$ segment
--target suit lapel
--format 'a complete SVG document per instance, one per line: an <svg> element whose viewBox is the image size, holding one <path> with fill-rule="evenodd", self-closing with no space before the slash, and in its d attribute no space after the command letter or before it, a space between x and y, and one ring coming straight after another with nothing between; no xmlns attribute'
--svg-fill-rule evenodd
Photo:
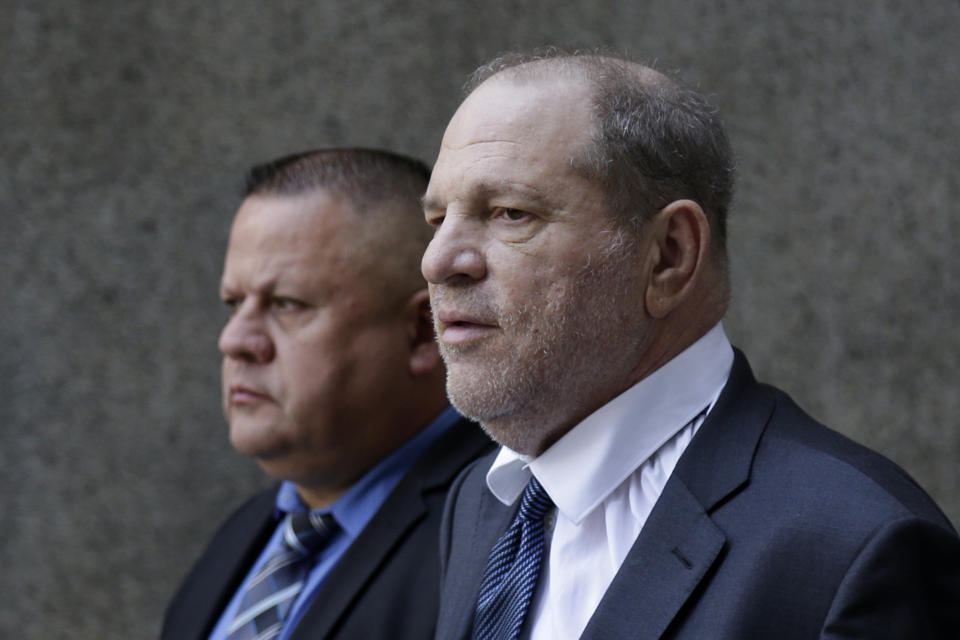
<svg viewBox="0 0 960 640"><path fill-rule="evenodd" d="M653 511L582 635L584 639L603 639L623 636L625 628L629 628L629 638L655 639L660 637L673 618L717 558L725 543L725 536L710 520L695 497L679 482L669 483L657 504L665 506Z"/></svg>
<svg viewBox="0 0 960 640"><path fill-rule="evenodd" d="M365 587L411 530L427 515L427 506L423 499L424 493L443 489L468 461L490 446L490 441L475 424L463 419L449 428L415 463L323 581L291 636L291 640L326 637L342 617L352 610L352 603L358 599Z"/></svg>
<svg viewBox="0 0 960 640"><path fill-rule="evenodd" d="M449 618L440 622L437 628L444 632L437 637L452 638L471 638L472 622L482 578L490 551L499 538L511 523L519 507L519 500L512 506L504 506L486 487L485 474L493 459L493 455L476 466L473 471L479 478L475 481L483 489L478 492L479 500L475 507L467 501L457 505L458 509L470 516L457 520L457 530L453 532L452 539L457 546L449 556L457 560L455 564L447 567L446 583L454 586L449 588L445 585L444 597L450 600L443 603L444 615ZM447 636L446 630L453 631Z"/></svg>
<svg viewBox="0 0 960 640"><path fill-rule="evenodd" d="M418 490L407 483L401 483L357 537L323 581L293 633L290 639L327 637L333 627L350 608L350 603L356 599L365 585L377 571L395 546L426 513L426 508Z"/></svg>
<svg viewBox="0 0 960 640"><path fill-rule="evenodd" d="M773 393L756 383L743 355L737 351L729 380L717 403L682 456L636 541L582 635L583 639L621 638L626 631L631 638L655 639L661 637L714 563L719 562L727 537L710 519L710 511L722 501L730 499L748 480L754 453L773 408Z"/></svg>
<svg viewBox="0 0 960 640"><path fill-rule="evenodd" d="M276 525L273 513L276 489L257 495L227 521L215 535L207 550L195 566L171 606L163 636L164 639L202 639L207 637L254 561L259 555Z"/></svg>

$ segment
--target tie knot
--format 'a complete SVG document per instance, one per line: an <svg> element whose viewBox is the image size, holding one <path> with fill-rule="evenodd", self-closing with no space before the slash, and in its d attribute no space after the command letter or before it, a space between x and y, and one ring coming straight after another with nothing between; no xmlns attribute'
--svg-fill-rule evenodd
<svg viewBox="0 0 960 640"><path fill-rule="evenodd" d="M283 538L286 543L290 548L302 555L311 555L319 551L331 538L338 530L339 526L332 514L303 511L289 512L284 522Z"/></svg>
<svg viewBox="0 0 960 640"><path fill-rule="evenodd" d="M519 514L520 518L530 521L538 521L542 520L548 509L552 507L553 503L549 496L536 478L532 476L525 489L521 499Z"/></svg>

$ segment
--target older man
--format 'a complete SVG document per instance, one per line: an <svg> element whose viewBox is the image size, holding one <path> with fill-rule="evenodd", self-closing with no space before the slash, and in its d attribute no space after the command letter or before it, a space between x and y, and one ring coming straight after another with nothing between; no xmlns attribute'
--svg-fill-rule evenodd
<svg viewBox="0 0 960 640"><path fill-rule="evenodd" d="M452 489L441 537L444 572L437 638L711 638L960 638L960 542L950 524L929 497L892 463L816 423L779 390L755 382L744 356L730 346L721 324L729 295L724 224L733 189L732 160L726 136L713 109L699 96L647 67L603 55L554 53L501 59L479 70L468 95L449 123L424 201L427 219L436 229L421 266L430 286L436 329L448 371L447 390L456 408L477 420L501 446L499 453L470 467Z"/></svg>
<svg viewBox="0 0 960 640"><path fill-rule="evenodd" d="M234 448L257 461L280 485L251 499L222 526L171 604L164 625L164 639L325 638L422 638L431 636L436 617L438 568L435 549L444 496L457 471L490 446L481 431L449 408L444 391L444 372L434 337L427 291L417 267L431 233L421 220L420 199L430 172L421 162L381 151L351 149L318 151L286 157L251 170L244 199L232 226L220 294L231 314L218 341L223 355L223 402Z"/></svg>

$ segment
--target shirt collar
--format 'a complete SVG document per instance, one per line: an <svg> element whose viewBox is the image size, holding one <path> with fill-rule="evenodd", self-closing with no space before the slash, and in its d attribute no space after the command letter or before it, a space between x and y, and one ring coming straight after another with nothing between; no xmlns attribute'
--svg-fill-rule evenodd
<svg viewBox="0 0 960 640"><path fill-rule="evenodd" d="M435 441L462 416L453 408L449 406L427 426L379 462L366 473L329 507L315 510L319 513L332 513L340 526L352 538L356 538L409 469L430 445ZM283 481L276 497L275 511L278 518L282 518L286 512L306 510L308 506L302 501L293 482Z"/></svg>
<svg viewBox="0 0 960 640"><path fill-rule="evenodd" d="M522 492L532 472L544 487L562 514L577 524L667 441L715 401L726 382L733 360L733 350L720 323L666 364L591 414L538 457L531 459L503 446L487 474L487 484L493 494L504 504L512 504Z"/></svg>

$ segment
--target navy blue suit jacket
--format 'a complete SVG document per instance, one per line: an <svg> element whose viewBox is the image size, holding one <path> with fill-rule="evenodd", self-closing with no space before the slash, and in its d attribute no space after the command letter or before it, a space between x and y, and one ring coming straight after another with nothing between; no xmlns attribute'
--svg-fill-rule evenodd
<svg viewBox="0 0 960 640"><path fill-rule="evenodd" d="M756 382L743 355L737 351L729 383L680 460L640 534L581 637L594 640L679 638L694 640L797 639L804 638L913 639L960 638L960 541L951 525L930 498L902 470L888 460L815 422L781 391ZM468 639L479 583L489 550L511 520L516 507L505 507L486 489L485 474L493 458L488 456L467 468L450 491L441 534L442 588L437 640Z"/></svg>
<svg viewBox="0 0 960 640"><path fill-rule="evenodd" d="M329 638L420 639L432 637L437 611L439 566L437 555L437 540L444 499L449 486L464 465L491 449L492 443L476 424L460 419L419 458L327 576L291 636L292 640ZM274 516L276 488L259 494L242 506L222 525L168 606L161 636L163 640L198 640L206 638L277 526Z"/></svg>

